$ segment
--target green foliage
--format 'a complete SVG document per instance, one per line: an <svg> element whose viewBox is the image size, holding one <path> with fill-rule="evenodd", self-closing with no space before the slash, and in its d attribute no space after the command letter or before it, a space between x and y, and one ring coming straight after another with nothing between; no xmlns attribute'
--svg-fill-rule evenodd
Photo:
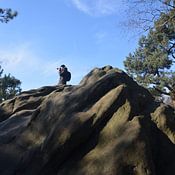
<svg viewBox="0 0 175 175"><path fill-rule="evenodd" d="M3 70L0 65L0 101L1 103L4 99L5 100L9 99L13 97L21 92L21 88L20 87L21 83L20 80L17 79L9 74L7 75L5 74L2 78ZM0 22L5 23L9 22L11 20L18 15L16 11L12 11L12 9L8 8L6 9L0 8Z"/></svg>
<svg viewBox="0 0 175 175"><path fill-rule="evenodd" d="M10 75L11 74L6 75L6 74L2 77L3 70L0 65L0 102L3 102L1 101L9 99L13 97L14 97L14 96L19 94L21 91L20 84L21 86L21 81Z"/></svg>
<svg viewBox="0 0 175 175"><path fill-rule="evenodd" d="M175 55L175 0L169 0L167 1L161 1L167 4L168 11L160 13L159 19L154 22L154 27L148 31L150 32L146 36L142 36L139 41L138 47L132 55L131 52L124 62L125 69L137 82L146 87L150 89L150 91L155 93L155 89L160 94L169 94L172 98L175 93L175 72L172 68L174 63Z"/></svg>
<svg viewBox="0 0 175 175"><path fill-rule="evenodd" d="M0 8L0 22L5 23L9 22L11 20L15 17L16 17L18 13L15 11L11 11L13 10L9 8L5 9Z"/></svg>

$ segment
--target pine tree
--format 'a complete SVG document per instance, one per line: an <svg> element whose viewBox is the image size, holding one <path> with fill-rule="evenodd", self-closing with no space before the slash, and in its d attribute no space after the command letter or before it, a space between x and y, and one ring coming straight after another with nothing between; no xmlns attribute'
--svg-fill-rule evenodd
<svg viewBox="0 0 175 175"><path fill-rule="evenodd" d="M18 95L21 91L20 84L21 86L21 81L17 79L13 76L10 75L10 74L2 76L3 72L3 70L0 65L0 102L1 102L8 99L12 98L16 95Z"/></svg>
<svg viewBox="0 0 175 175"><path fill-rule="evenodd" d="M124 65L128 73L139 83L144 86L150 89L153 94L160 95L165 94L171 96L172 100L175 100L175 72L173 69L175 58L175 6L175 1L169 0L163 3L167 3L168 10L166 12L162 12L158 20L155 21L153 28L149 30L148 36L142 36L139 41L138 47L132 55L131 52L124 62Z"/></svg>

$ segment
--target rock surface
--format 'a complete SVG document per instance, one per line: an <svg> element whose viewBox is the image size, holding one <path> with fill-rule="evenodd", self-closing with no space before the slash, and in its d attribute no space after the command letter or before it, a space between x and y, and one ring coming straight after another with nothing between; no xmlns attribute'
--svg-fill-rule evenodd
<svg viewBox="0 0 175 175"><path fill-rule="evenodd" d="M77 86L48 86L24 92L20 95L10 100L3 102L0 106L0 175L170 175L175 174L175 115L173 109L168 106L155 102L153 98L147 90L140 86L123 72L110 66L93 69Z"/></svg>

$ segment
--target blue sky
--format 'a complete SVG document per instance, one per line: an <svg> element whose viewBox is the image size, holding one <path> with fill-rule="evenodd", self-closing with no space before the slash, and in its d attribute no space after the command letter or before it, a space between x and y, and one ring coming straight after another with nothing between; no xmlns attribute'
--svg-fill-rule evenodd
<svg viewBox="0 0 175 175"><path fill-rule="evenodd" d="M131 32L124 30L120 24L126 17L123 12L126 7L122 4L122 0L41 0L32 0L28 1L20 0L0 0L0 7L5 8L9 7L18 11L19 15L7 24L0 23L0 60L5 74L9 73L22 81L22 89L25 90L36 88L49 85L56 85L59 77L56 68L63 64L67 65L72 74L72 80L68 83L73 84L78 84L82 77L86 75L89 71L95 67L101 67L107 65L111 65L123 69L123 61L129 53L134 51L137 45L138 37L131 38L132 34L127 34Z"/></svg>

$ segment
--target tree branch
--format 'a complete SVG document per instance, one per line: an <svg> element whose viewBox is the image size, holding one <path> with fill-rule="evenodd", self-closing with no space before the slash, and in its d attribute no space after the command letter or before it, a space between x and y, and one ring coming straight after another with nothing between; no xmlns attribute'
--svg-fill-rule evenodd
<svg viewBox="0 0 175 175"><path fill-rule="evenodd" d="M171 3L166 3L164 0L163 2L161 1L163 4L172 8L175 8L175 6L170 4Z"/></svg>

